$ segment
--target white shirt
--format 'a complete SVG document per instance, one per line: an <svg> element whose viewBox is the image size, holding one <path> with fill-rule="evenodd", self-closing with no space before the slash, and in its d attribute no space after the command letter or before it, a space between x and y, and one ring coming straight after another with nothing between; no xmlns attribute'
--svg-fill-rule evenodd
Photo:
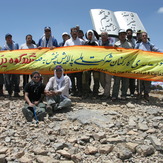
<svg viewBox="0 0 163 163"><path fill-rule="evenodd" d="M66 75L65 74L64 79L61 84L61 88L59 89L58 90L58 85L56 81L55 77L51 77L48 82L45 88L46 91L52 90L57 91L61 91L63 96L69 97L69 93L70 83L70 78Z"/></svg>
<svg viewBox="0 0 163 163"><path fill-rule="evenodd" d="M122 43L120 40L116 42L115 42L114 46L116 47L129 48L131 49L132 47L131 43L126 40L126 41Z"/></svg>
<svg viewBox="0 0 163 163"><path fill-rule="evenodd" d="M72 37L70 39L66 40L65 44L64 45L64 46L68 46L79 45L84 45L84 40L81 39L77 37L75 41Z"/></svg>
<svg viewBox="0 0 163 163"><path fill-rule="evenodd" d="M29 46L25 43L21 45L20 48L21 49L29 49L36 48L38 47L34 44L32 44Z"/></svg>

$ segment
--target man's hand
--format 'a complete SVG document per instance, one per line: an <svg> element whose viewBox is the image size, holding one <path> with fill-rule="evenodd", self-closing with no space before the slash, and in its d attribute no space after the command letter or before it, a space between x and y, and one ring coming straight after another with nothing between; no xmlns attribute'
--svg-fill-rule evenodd
<svg viewBox="0 0 163 163"><path fill-rule="evenodd" d="M32 103L29 103L30 108L31 107L32 107L36 106Z"/></svg>
<svg viewBox="0 0 163 163"><path fill-rule="evenodd" d="M52 50L57 47L53 46L48 49Z"/></svg>
<svg viewBox="0 0 163 163"><path fill-rule="evenodd" d="M55 91L49 90L51 91L47 91L44 93L48 96L52 96L56 95Z"/></svg>
<svg viewBox="0 0 163 163"><path fill-rule="evenodd" d="M34 105L38 105L39 103L39 101L34 101Z"/></svg>

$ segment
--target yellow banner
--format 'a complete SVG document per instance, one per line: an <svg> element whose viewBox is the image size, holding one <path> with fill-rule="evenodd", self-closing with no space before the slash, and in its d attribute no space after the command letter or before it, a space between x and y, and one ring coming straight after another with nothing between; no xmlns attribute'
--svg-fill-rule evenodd
<svg viewBox="0 0 163 163"><path fill-rule="evenodd" d="M95 70L108 73L112 75L125 77L134 78L145 80L158 81L163 81L163 53L144 51L136 49L129 49L94 46L73 46L69 47L62 47L56 48L50 51L49 48L37 49L30 49L16 50L8 51L10 50L0 52L0 73L28 74L32 72L37 70L42 74L53 74L54 67L57 65L62 65L66 73L76 72L90 70Z"/></svg>

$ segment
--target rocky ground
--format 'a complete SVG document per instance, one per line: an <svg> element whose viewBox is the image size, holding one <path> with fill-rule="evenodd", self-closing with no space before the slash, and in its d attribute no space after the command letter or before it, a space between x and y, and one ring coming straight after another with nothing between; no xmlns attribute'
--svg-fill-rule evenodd
<svg viewBox="0 0 163 163"><path fill-rule="evenodd" d="M46 117L44 122L35 123L35 119L32 123L27 123L21 111L21 109L24 104L23 97L10 100L3 98L0 99L0 163L8 162L9 163L123 163L121 162L130 163L163 163L163 95L159 92L154 92L150 94L150 102L138 101L130 97L125 101L120 101L112 102L111 100L103 101L99 99L84 99L72 97L72 105L71 109L58 111L53 117Z"/></svg>

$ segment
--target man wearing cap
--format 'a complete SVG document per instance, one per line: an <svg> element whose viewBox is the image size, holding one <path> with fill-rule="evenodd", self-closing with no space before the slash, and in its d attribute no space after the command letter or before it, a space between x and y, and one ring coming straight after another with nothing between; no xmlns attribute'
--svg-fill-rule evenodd
<svg viewBox="0 0 163 163"><path fill-rule="evenodd" d="M44 28L44 34L39 40L38 45L37 45L40 50L42 47L49 47L51 50L55 48L55 47L59 47L58 44L57 40L53 37L55 36L52 36L51 29L51 28L47 26L47 27ZM48 81L51 76L52 75L42 75L43 77L43 83L46 84L47 84Z"/></svg>
<svg viewBox="0 0 163 163"><path fill-rule="evenodd" d="M50 78L45 88L45 91L47 103L47 111L50 116L54 114L52 113L56 110L64 108L72 106L71 105L71 100L69 98L69 90L71 86L71 82L69 77L66 74L64 77L64 71L62 67L62 66L59 65L55 67L54 72L54 76Z"/></svg>
<svg viewBox="0 0 163 163"><path fill-rule="evenodd" d="M68 75L70 76L72 83L72 95L75 95L82 96L82 72L77 72L79 73L72 73ZM84 45L85 41L79 38L78 37L78 30L74 27L72 28L71 29L71 38L66 41L64 45L65 46L69 46L80 45ZM75 83L75 76L77 80L77 85ZM77 86L77 90L76 89Z"/></svg>
<svg viewBox="0 0 163 163"><path fill-rule="evenodd" d="M58 47L58 45L57 40L53 37L55 36L52 36L51 32L51 28L49 27L45 27L44 30L44 34L39 40L38 45L39 49L41 47L48 47L52 49L56 47Z"/></svg>
<svg viewBox="0 0 163 163"><path fill-rule="evenodd" d="M15 97L19 97L20 96L19 94L20 90L19 86L20 80L20 76L17 74L6 74L4 75L5 79L5 82L6 88L10 97L11 97L14 90L14 95ZM6 34L5 37L6 42L3 48L1 49L4 50L14 50L19 49L19 45L12 40L12 35L10 34Z"/></svg>
<svg viewBox="0 0 163 163"><path fill-rule="evenodd" d="M121 86L121 91L122 91L121 95L121 99L124 100L126 99L127 92L129 83L129 78L120 77L116 76L114 76L114 81L112 95L112 100L114 100L118 99L119 90L120 86L120 82L122 83ZM126 36L127 34L125 30L121 29L119 31L119 41L115 42L114 46L116 47L127 48L131 48L132 50L132 46L131 43L127 41Z"/></svg>
<svg viewBox="0 0 163 163"><path fill-rule="evenodd" d="M66 40L70 39L70 35L66 32L65 31L62 35L62 37L63 41L60 43L59 44L60 47L64 46L64 45L66 41Z"/></svg>

